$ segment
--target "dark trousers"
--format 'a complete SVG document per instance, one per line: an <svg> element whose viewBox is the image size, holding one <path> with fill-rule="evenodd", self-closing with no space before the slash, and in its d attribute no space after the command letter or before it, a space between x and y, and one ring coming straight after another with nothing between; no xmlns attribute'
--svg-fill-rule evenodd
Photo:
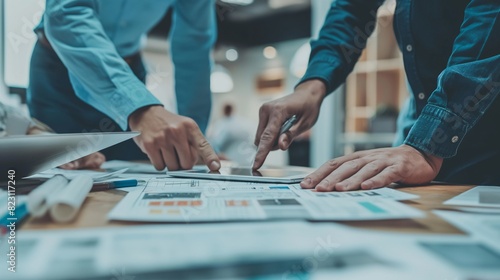
<svg viewBox="0 0 500 280"><path fill-rule="evenodd" d="M57 133L115 132L122 131L118 124L101 112L97 110L77 97L70 81L67 69L54 51L38 42L34 48L30 65L30 82L28 90L28 105L31 115L49 126ZM138 147L132 139L101 151L110 160L116 159L123 160L143 160L148 158ZM139 56L131 60L129 65L134 73L140 80L144 82L146 77L146 71L141 58Z"/></svg>

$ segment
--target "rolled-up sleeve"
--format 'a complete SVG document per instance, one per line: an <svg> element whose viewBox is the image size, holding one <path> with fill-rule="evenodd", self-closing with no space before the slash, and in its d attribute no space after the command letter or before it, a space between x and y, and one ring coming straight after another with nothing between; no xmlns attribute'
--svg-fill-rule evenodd
<svg viewBox="0 0 500 280"><path fill-rule="evenodd" d="M120 56L112 42L107 36L100 22L96 16L99 8L99 2L94 0L47 0L44 24L45 33L53 48L69 71L70 78L76 94L82 100L110 117L118 123L123 130L127 129L129 116L138 109L145 106L161 104L147 89L143 83L135 76L130 68Z"/></svg>
<svg viewBox="0 0 500 280"><path fill-rule="evenodd" d="M405 143L427 153L444 158L449 158L455 156L462 141L470 130L474 127L500 93L500 22L499 18L500 6L498 2L483 0L472 0L466 10L460 33L455 40L453 50L446 69L439 75L437 88L432 94L418 119L410 131Z"/></svg>
<svg viewBox="0 0 500 280"><path fill-rule="evenodd" d="M377 11L384 1L376 0L335 0L329 11L325 22L318 39L311 42L312 50L307 71L300 83L313 79L319 79L323 81L327 88L327 92L330 93L343 83L354 66L366 45L367 38L371 35L376 25L377 19Z"/></svg>

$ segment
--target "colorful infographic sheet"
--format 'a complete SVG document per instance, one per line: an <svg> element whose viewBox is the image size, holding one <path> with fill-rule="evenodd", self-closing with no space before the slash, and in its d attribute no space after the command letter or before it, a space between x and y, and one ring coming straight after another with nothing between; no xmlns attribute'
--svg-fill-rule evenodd
<svg viewBox="0 0 500 280"><path fill-rule="evenodd" d="M129 193L109 214L109 218L115 220L162 222L197 222L251 220L285 219L330 220L370 220L411 218L422 217L424 213L395 200L415 199L417 196L387 188L367 191L321 193L308 190L301 189L299 185L283 185L248 183L220 181L162 178L150 180L145 187Z"/></svg>

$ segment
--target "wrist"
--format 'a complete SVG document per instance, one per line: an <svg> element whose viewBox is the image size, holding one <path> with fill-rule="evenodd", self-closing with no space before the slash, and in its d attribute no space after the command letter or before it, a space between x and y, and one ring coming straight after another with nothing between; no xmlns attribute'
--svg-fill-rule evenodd
<svg viewBox="0 0 500 280"><path fill-rule="evenodd" d="M30 126L27 131L26 134L29 135L44 134L48 134L55 133L52 129L45 124L35 119L32 119L31 122Z"/></svg>
<svg viewBox="0 0 500 280"><path fill-rule="evenodd" d="M315 100L321 102L325 98L326 94L326 86L324 82L322 80L318 79L313 79L304 82L298 85L295 89L296 92L309 95L309 96Z"/></svg>
<svg viewBox="0 0 500 280"><path fill-rule="evenodd" d="M421 150L416 147L410 145L404 144L402 145L405 147L407 147L412 149L420 153L428 163L432 166L434 170L438 171L440 170L444 159L435 155L427 153Z"/></svg>
<svg viewBox="0 0 500 280"><path fill-rule="evenodd" d="M135 127L140 123L141 123L141 119L146 115L151 113L157 110L164 110L162 105L153 105L152 106L148 106L142 107L136 110L129 116L128 121L129 127L133 129Z"/></svg>
<svg viewBox="0 0 500 280"><path fill-rule="evenodd" d="M312 79L304 82L296 86L296 91L305 91L309 93L322 99L326 96L326 86L324 82L322 80L318 79Z"/></svg>

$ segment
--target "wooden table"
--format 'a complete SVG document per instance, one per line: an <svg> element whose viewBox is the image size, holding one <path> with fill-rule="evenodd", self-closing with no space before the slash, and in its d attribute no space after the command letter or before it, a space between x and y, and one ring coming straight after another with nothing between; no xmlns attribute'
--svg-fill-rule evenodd
<svg viewBox="0 0 500 280"><path fill-rule="evenodd" d="M426 217L418 219L388 220L380 221L371 221L343 222L343 224L355 227L367 229L383 230L403 232L422 233L463 234L462 232L438 217L431 213L431 210L450 208L442 205L442 202L463 192L470 189L472 186L436 185L431 185L427 186L397 188L399 190L421 196L416 200L403 202L406 204L419 209L426 213ZM85 202L76 220L71 223L65 224L57 224L46 218L36 219L30 218L22 225L21 230L60 229L91 228L96 227L130 226L142 223L133 223L113 221L107 221L107 215L111 210L126 194L126 192L115 190L90 193Z"/></svg>

